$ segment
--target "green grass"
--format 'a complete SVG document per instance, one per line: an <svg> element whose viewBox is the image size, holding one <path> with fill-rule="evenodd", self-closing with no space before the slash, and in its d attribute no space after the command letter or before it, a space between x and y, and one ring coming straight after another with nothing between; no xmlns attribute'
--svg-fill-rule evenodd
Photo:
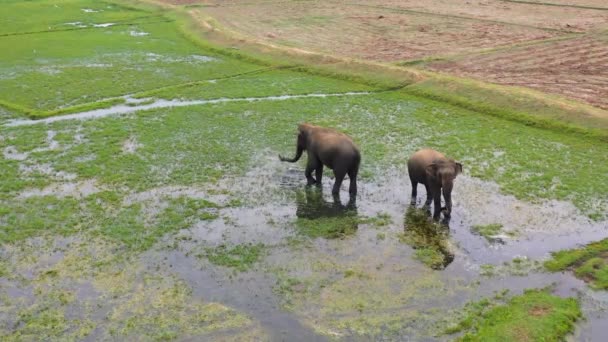
<svg viewBox="0 0 608 342"><path fill-rule="evenodd" d="M153 13L147 13L106 1L79 0L33 1L3 0L2 4L3 14L0 18L0 36L17 35L32 32L43 32L76 29L82 29L65 23L79 22L88 26L93 24L114 23L135 22L143 20L149 20L159 14ZM84 10L93 10L88 12Z"/></svg>
<svg viewBox="0 0 608 342"><path fill-rule="evenodd" d="M449 243L449 228L431 221L427 213L423 209L408 208L405 216L404 229L404 233L400 236L400 240L410 245L415 249L414 258L418 260L433 269L443 269L453 261L454 256Z"/></svg>
<svg viewBox="0 0 608 342"><path fill-rule="evenodd" d="M262 69L262 72L255 72L225 79L219 79L211 82L207 81L198 82L137 94L136 97L145 97L152 96L160 98L172 99L176 98L185 99L209 99L225 97L254 97L309 94L313 93L318 94L370 91L377 90L369 86L354 83L337 79L329 79L324 77L309 75L304 73L285 70L276 70Z"/></svg>
<svg viewBox="0 0 608 342"><path fill-rule="evenodd" d="M487 299L474 303L469 304L465 307L462 320L457 324L447 329L445 333L450 334L458 332L466 332L463 336L459 337L458 341L562 341L566 335L573 331L575 323L581 316L580 305L575 298L562 298L552 295L546 290L526 290L523 294L512 298L507 302L503 304Z"/></svg>
<svg viewBox="0 0 608 342"><path fill-rule="evenodd" d="M33 197L22 201L14 202L9 206L4 206L0 207L0 214L2 218L0 222L0 241L4 243L18 241L33 236L44 234L52 234L65 235L73 233L77 231L83 227L84 216L80 208L79 202L73 198L59 199L53 196L47 196L43 197Z"/></svg>
<svg viewBox="0 0 608 342"><path fill-rule="evenodd" d="M135 93L176 84L223 77L259 69L258 66L224 58L208 51L203 51L183 37L172 22L130 25L79 31L66 31L26 36L12 36L0 37L1 42L13 48L0 51L0 86L4 89L1 101L13 103L12 109L20 109L27 114L37 117L61 114L64 108L87 104L126 94ZM149 33L144 36L131 36L132 31Z"/></svg>
<svg viewBox="0 0 608 342"><path fill-rule="evenodd" d="M547 96L543 97L531 95L531 91L525 90L507 91L503 88L491 85L482 86L471 80L463 80L443 77L422 81L407 87L403 90L410 94L436 100L487 115L510 120L529 126L551 130L561 134L566 133L608 142L608 123L606 119L590 115L588 111L596 110L583 105L561 100L560 105L547 105Z"/></svg>
<svg viewBox="0 0 608 342"><path fill-rule="evenodd" d="M145 210L146 205L139 203L123 207L121 194L110 192L102 192L88 196L83 202L69 196L61 199L54 196L34 197L12 202L10 206L0 206L0 215L3 219L0 223L0 243L13 243L30 237L42 235L68 235L83 231L100 234L122 243L129 249L141 251L150 248L158 239L164 235L187 227L197 220L210 220L218 217L216 204L207 201L182 197L174 199L166 199L166 207L150 212Z"/></svg>
<svg viewBox="0 0 608 342"><path fill-rule="evenodd" d="M552 253L552 258L544 263L544 267L550 271L554 272L566 270L572 270L576 276L588 282L591 287L595 289L608 289L608 264L607 260L608 254L608 238L585 246L580 248L560 251Z"/></svg>
<svg viewBox="0 0 608 342"><path fill-rule="evenodd" d="M250 269L254 264L258 262L265 253L265 246L262 244L241 244L232 246L222 245L212 248L206 248L204 253L197 255L200 258L205 257L213 264L226 267L233 268L241 272Z"/></svg>

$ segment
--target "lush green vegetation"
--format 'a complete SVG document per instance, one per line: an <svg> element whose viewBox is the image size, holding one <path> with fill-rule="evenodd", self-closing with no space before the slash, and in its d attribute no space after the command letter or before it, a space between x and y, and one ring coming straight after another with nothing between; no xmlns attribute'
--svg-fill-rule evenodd
<svg viewBox="0 0 608 342"><path fill-rule="evenodd" d="M575 298L562 298L552 295L546 290L527 290L521 295L514 297L504 304L495 299L485 299L478 302L467 304L461 321L447 330L447 335L459 332L466 332L457 340L465 341L562 341L566 335L574 330L574 324L581 316L580 306Z"/></svg>
<svg viewBox="0 0 608 342"><path fill-rule="evenodd" d="M555 272L568 269L573 271L575 275L589 283L591 287L598 289L608 289L608 239L593 243L580 248L568 250L559 251L552 254L552 258L544 263L545 267L549 270Z"/></svg>

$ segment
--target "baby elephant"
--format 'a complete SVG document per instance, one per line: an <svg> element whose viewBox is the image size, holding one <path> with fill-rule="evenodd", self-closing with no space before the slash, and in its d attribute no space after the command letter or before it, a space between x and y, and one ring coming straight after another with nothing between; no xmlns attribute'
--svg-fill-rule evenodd
<svg viewBox="0 0 608 342"><path fill-rule="evenodd" d="M408 171L412 186L411 204L415 206L417 193L417 183L423 183L427 192L427 199L424 206L429 206L432 200L434 203L434 209L433 218L438 221L441 211L441 195L442 191L446 204L446 217L450 216L452 207L451 196L454 180L459 173L462 173L462 164L447 158L441 153L431 149L423 149L414 153L408 161Z"/></svg>
<svg viewBox="0 0 608 342"><path fill-rule="evenodd" d="M323 169L324 165L333 170L335 177L335 181L332 192L334 196L338 195L341 185L346 174L348 174L350 181L349 193L353 197L357 192L357 187L356 180L361 159L359 150L350 137L344 134L331 129L304 123L298 126L297 148L296 155L293 159L286 158L279 155L280 161L294 162L298 161L305 149L308 155L308 159L305 174L309 185L315 184L320 187L321 185ZM311 176L314 170L316 179Z"/></svg>

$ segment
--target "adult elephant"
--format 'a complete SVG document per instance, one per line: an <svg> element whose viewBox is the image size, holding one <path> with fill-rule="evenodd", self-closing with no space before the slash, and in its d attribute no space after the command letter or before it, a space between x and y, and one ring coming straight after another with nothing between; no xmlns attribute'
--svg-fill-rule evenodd
<svg viewBox="0 0 608 342"><path fill-rule="evenodd" d="M296 156L293 158L286 158L279 155L280 161L293 162L298 161L304 151L307 150L308 158L305 174L309 185L313 185L322 186L322 181L323 167L326 166L334 171L335 181L332 192L334 196L338 195L342 183L347 173L350 180L349 192L351 196L355 196L357 192L357 186L356 181L361 158L359 150L350 137L333 129L313 125L306 123L298 125L298 131ZM315 179L311 174L315 170Z"/></svg>
<svg viewBox="0 0 608 342"><path fill-rule="evenodd" d="M408 161L408 171L412 186L411 205L416 205L417 187L418 183L422 183L425 187L427 192L427 198L424 206L429 206L432 200L434 203L433 219L438 220L442 211L441 204L441 198L442 192L446 204L445 208L447 217L450 216L452 207L451 194L453 188L454 180L458 174L462 173L462 164L447 158L440 152L430 149L423 149L414 153Z"/></svg>

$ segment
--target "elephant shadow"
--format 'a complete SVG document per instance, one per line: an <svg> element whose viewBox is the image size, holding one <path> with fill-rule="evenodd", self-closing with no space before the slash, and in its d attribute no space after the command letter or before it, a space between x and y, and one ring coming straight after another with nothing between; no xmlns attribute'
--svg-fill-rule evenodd
<svg viewBox="0 0 608 342"><path fill-rule="evenodd" d="M300 232L311 237L340 238L354 234L358 229L359 220L355 196L351 196L347 204L343 204L338 196L334 196L332 201L325 200L321 189L308 187L303 191L296 192L296 214L299 224Z"/></svg>
<svg viewBox="0 0 608 342"><path fill-rule="evenodd" d="M433 269L441 270L446 268L455 259L454 247L450 241L449 218L442 221L441 224L434 222L431 218L431 212L424 208L420 209L410 206L407 210L405 215L403 240L411 246L415 251L415 257Z"/></svg>

